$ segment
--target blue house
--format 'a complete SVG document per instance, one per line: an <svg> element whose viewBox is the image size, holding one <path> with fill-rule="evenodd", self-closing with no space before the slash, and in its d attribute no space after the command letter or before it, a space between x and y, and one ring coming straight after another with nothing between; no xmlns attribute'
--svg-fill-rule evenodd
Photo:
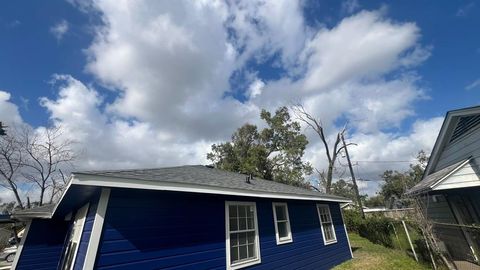
<svg viewBox="0 0 480 270"><path fill-rule="evenodd" d="M256 178L249 180L244 175L202 166L182 166L167 168L138 170L94 171L74 173L60 201L55 205L15 213L14 218L27 221L27 228L18 250L12 269L138 269L328 269L353 257L339 205L350 200L339 197Z"/></svg>

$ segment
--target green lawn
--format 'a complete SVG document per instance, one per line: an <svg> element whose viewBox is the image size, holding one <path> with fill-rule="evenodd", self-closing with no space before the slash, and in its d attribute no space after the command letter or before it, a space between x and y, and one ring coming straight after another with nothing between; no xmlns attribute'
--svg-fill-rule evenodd
<svg viewBox="0 0 480 270"><path fill-rule="evenodd" d="M431 269L429 266L418 263L413 259L400 250L393 250L377 244L374 244L368 240L356 234L350 233L349 235L352 247L354 258L332 269L335 270L366 269L384 269L391 270L396 269L400 270L423 269Z"/></svg>

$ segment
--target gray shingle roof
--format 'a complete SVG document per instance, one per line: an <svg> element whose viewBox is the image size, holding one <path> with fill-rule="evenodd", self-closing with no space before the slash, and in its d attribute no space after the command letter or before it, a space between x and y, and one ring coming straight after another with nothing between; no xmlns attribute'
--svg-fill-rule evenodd
<svg viewBox="0 0 480 270"><path fill-rule="evenodd" d="M409 196L410 195L426 192L430 190L432 185L441 180L468 160L469 159L465 160L462 160L458 162L444 168L438 171L427 176L421 181L416 185L406 192Z"/></svg>
<svg viewBox="0 0 480 270"><path fill-rule="evenodd" d="M246 175L213 168L200 165L188 165L190 166L169 167L165 168L147 169L119 170L95 171L86 171L73 173L76 176L89 175L147 181L185 184L203 187L222 188L230 190L239 191L265 192L286 195L296 195L314 197L323 200L350 201L349 199L333 195L326 194L311 190L292 186L280 183L257 178L252 179L250 183L246 183Z"/></svg>

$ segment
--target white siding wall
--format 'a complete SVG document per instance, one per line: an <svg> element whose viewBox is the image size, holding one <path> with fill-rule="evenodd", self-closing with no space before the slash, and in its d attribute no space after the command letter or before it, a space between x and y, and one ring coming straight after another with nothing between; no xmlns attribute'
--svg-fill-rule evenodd
<svg viewBox="0 0 480 270"><path fill-rule="evenodd" d="M480 180L478 174L478 167L473 167L477 165L475 165L474 161L466 164L460 169L451 175L437 186L432 189L437 190L450 189L460 187L465 187L480 186Z"/></svg>

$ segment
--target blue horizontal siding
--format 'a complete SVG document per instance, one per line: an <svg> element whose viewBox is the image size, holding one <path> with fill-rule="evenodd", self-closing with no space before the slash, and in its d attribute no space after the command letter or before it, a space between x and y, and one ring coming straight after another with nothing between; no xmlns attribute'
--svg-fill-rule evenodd
<svg viewBox="0 0 480 270"><path fill-rule="evenodd" d="M56 269L62 253L64 242L68 227L68 223L62 220L52 219L51 220L45 219L34 219L31 224L16 269L21 270L39 270Z"/></svg>
<svg viewBox="0 0 480 270"><path fill-rule="evenodd" d="M61 257L65 250L65 243L68 237L73 224L74 210L71 221L66 221L59 219L33 219L30 227L17 268L18 269L57 269L60 264ZM99 197L95 195L91 200L84 225L74 266L74 270L81 270L83 266L94 221ZM79 208L83 206L82 204Z"/></svg>
<svg viewBox="0 0 480 270"><path fill-rule="evenodd" d="M328 269L350 258L350 254L338 203L330 203L332 215L338 242L330 245L324 246L315 202L287 200L283 201L288 203L293 239L292 243L281 245L276 244L272 207L272 199L244 198L228 196L139 190L112 189L107 211L96 263L97 269L196 269L226 269L225 236L225 201L256 201L260 240L261 263L244 269Z"/></svg>

